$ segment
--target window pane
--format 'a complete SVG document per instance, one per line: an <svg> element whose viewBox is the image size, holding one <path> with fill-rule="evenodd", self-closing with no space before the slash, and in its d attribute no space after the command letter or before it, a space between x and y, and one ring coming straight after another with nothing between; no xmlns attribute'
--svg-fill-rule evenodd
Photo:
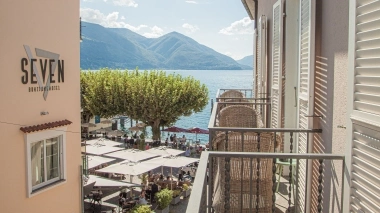
<svg viewBox="0 0 380 213"><path fill-rule="evenodd" d="M59 170L60 166L59 159L60 154L59 149L59 137L57 137L55 138L47 139L46 142L46 164L47 180L48 180L59 177Z"/></svg>
<svg viewBox="0 0 380 213"><path fill-rule="evenodd" d="M32 143L31 144L31 164L32 182L32 186L38 185L39 184L45 181L44 178L44 141L40 141Z"/></svg>

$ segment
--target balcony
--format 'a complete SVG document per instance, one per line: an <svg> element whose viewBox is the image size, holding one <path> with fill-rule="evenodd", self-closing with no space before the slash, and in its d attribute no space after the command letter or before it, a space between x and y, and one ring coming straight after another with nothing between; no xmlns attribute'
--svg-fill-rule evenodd
<svg viewBox="0 0 380 213"><path fill-rule="evenodd" d="M344 155L308 153L310 149L309 139L323 132L319 129L303 129L265 128L268 124L268 116L270 108L269 98L252 98L252 90L234 89L220 89L217 94L216 101L213 105L209 126L210 137L209 152L203 152L194 185L192 194L198 196L191 196L188 207L187 212L311 212L322 212L324 196L323 184L332 180L330 166L340 162L344 169ZM341 190L341 200L343 195Z"/></svg>

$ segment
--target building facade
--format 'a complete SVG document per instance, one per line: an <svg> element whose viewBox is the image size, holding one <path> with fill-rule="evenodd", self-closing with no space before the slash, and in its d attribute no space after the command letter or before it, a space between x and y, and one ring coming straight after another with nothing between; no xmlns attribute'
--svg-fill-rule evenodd
<svg viewBox="0 0 380 213"><path fill-rule="evenodd" d="M0 103L0 128L1 140L0 159L3 166L0 179L0 200L1 212L51 212L74 213L81 212L81 193L80 112L80 50L79 1L66 1L62 0L50 1L14 1L6 0L0 2L0 88L2 99Z"/></svg>
<svg viewBox="0 0 380 213"><path fill-rule="evenodd" d="M248 14L256 23L254 39L255 47L255 73L254 77L256 98L271 98L271 108L267 110L267 127L278 128L322 129L322 134L312 134L308 136L301 134L297 137L297 153L336 153L345 155L346 168L332 162L326 164L324 182L325 189L323 196L323 212L380 212L380 206L377 201L380 195L379 184L379 171L377 167L380 157L379 141L380 137L379 101L380 45L380 2L375 0L341 0L337 1L323 0L242 0ZM301 199L317 200L317 165L309 164L309 171L300 171L300 178L308 181L310 190L304 194L298 194ZM317 212L317 203L305 202L310 212ZM338 177L346 176L344 186ZM288 145L284 145L284 151L287 152ZM301 165L300 169L307 167Z"/></svg>

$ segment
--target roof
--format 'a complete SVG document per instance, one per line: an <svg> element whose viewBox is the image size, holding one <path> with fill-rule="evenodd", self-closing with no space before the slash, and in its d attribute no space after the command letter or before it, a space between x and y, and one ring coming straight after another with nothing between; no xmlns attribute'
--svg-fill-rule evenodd
<svg viewBox="0 0 380 213"><path fill-rule="evenodd" d="M25 133L28 133L45 130L54 128L62 126L70 125L72 122L66 119L64 120L58 121L41 124L32 126L28 126L22 127L19 129Z"/></svg>
<svg viewBox="0 0 380 213"><path fill-rule="evenodd" d="M251 20L254 20L255 18L255 5L254 0L241 0Z"/></svg>

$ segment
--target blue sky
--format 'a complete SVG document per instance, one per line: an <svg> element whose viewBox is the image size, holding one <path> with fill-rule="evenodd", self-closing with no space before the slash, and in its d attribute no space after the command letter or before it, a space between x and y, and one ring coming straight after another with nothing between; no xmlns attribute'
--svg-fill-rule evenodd
<svg viewBox="0 0 380 213"><path fill-rule="evenodd" d="M105 27L114 27L127 28L146 37L158 37L171 32L176 31L192 38L198 42L214 49L219 52L230 56L235 59L239 59L252 54L253 50L253 22L251 22L240 0L136 0L81 0L80 12L83 21L85 21L99 24Z"/></svg>

